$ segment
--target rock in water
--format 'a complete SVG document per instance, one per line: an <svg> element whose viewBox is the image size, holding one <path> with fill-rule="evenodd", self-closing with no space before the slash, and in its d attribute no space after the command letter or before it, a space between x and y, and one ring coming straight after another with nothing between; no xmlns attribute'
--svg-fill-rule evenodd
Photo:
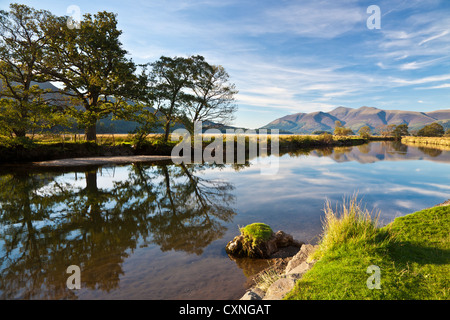
<svg viewBox="0 0 450 320"><path fill-rule="evenodd" d="M225 249L228 255L235 257L264 258L262 259L271 258L269 257L281 248L291 246L301 247L303 243L293 239L292 236L282 231L279 231L275 233L266 225L262 224L253 224L245 227L246 228L241 228L241 235L237 236L227 244ZM255 230L257 227L264 227L266 233L264 237L258 237L247 231L250 230ZM267 235L267 230L271 231Z"/></svg>

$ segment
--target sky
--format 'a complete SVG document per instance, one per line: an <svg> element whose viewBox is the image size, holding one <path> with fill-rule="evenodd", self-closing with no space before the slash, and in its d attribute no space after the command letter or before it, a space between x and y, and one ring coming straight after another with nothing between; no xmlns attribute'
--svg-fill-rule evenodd
<svg viewBox="0 0 450 320"><path fill-rule="evenodd" d="M301 112L330 111L339 106L354 108L366 106L392 110L431 111L450 108L450 0L193 0L63 1L24 1L16 0L37 9L46 9L57 15L76 15L72 8L78 8L81 14L108 11L116 13L122 33L121 40L124 48L136 63L154 62L161 56L177 56L202 55L210 64L223 65L239 92L236 96L238 111L233 125L248 128L258 128L282 116ZM7 10L10 2L0 0L0 9Z"/></svg>

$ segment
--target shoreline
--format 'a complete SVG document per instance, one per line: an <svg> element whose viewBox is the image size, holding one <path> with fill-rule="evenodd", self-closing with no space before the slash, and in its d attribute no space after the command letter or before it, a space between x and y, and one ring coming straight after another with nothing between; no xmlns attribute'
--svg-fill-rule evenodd
<svg viewBox="0 0 450 320"><path fill-rule="evenodd" d="M115 145L103 145L92 142L64 142L42 143L38 141L29 141L26 143L17 143L9 145L0 145L0 166L7 165L28 165L41 162L58 160L75 159L90 158L106 158L129 156L139 156L170 157L173 148L175 144L172 142L160 143L156 140L149 140L139 148L137 148L128 143L122 143ZM321 148L330 148L344 146L355 146L360 145L374 141L392 141L391 137L373 137L365 139L356 136L340 137L336 136L306 135L279 136L279 149L282 151ZM247 141L245 145L246 155L249 151ZM271 149L269 145L266 150L270 156ZM224 151L228 143L224 141ZM203 144L202 148L204 151L207 145ZM99 159L98 164L104 164ZM122 163L121 159L118 163Z"/></svg>
<svg viewBox="0 0 450 320"><path fill-rule="evenodd" d="M53 160L34 162L30 163L30 165L41 168L46 167L68 167L91 166L99 166L115 164L126 164L138 162L144 162L165 161L172 160L171 156L158 155L160 156L152 155L133 155L131 156L113 156L93 157L71 158Z"/></svg>
<svg viewBox="0 0 450 320"><path fill-rule="evenodd" d="M252 280L256 283L246 290L246 291L239 300L282 300L286 297L292 298L297 281L300 280L307 271L311 270L317 261L310 258L320 245L303 244L295 255L288 257L283 257L283 262L277 265L276 257L275 260L275 269L271 266L263 270L252 276ZM274 280L266 290L261 290L255 280L262 275L270 270L276 271L270 275ZM447 207L450 212L450 199L431 207L422 209L408 214L402 217L408 218L417 213L440 207ZM389 224L393 224L394 220Z"/></svg>

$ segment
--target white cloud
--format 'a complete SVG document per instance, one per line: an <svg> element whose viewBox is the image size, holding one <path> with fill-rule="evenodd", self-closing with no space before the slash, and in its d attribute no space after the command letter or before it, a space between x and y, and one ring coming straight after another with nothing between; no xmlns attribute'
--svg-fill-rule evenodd
<svg viewBox="0 0 450 320"><path fill-rule="evenodd" d="M418 45L420 46L430 41L437 39L446 35L450 33L448 32L450 31L446 30L436 35L434 35L421 41Z"/></svg>
<svg viewBox="0 0 450 320"><path fill-rule="evenodd" d="M432 76L409 80L398 78L391 79L394 84L395 83L402 85L410 85L423 84L432 82L436 82L450 80L450 74L446 74L442 75Z"/></svg>
<svg viewBox="0 0 450 320"><path fill-rule="evenodd" d="M439 89L450 88L450 83L446 83L444 84L428 87L424 87L419 89Z"/></svg>

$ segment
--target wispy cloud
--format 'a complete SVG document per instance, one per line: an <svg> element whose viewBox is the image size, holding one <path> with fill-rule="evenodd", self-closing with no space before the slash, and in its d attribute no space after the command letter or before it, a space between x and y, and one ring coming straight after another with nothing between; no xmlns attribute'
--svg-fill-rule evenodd
<svg viewBox="0 0 450 320"><path fill-rule="evenodd" d="M430 37L425 39L420 42L419 43L418 45L420 46L428 42L442 37L448 34L449 34L449 32L448 30L444 30L444 31L436 35L430 36Z"/></svg>
<svg viewBox="0 0 450 320"><path fill-rule="evenodd" d="M354 29L355 24L365 21L361 8L357 5L357 1L344 1L334 2L320 0L318 1L288 1L286 5L278 8L268 8L261 17L264 24L258 23L252 26L252 31L256 33L289 33L309 37L330 39Z"/></svg>

